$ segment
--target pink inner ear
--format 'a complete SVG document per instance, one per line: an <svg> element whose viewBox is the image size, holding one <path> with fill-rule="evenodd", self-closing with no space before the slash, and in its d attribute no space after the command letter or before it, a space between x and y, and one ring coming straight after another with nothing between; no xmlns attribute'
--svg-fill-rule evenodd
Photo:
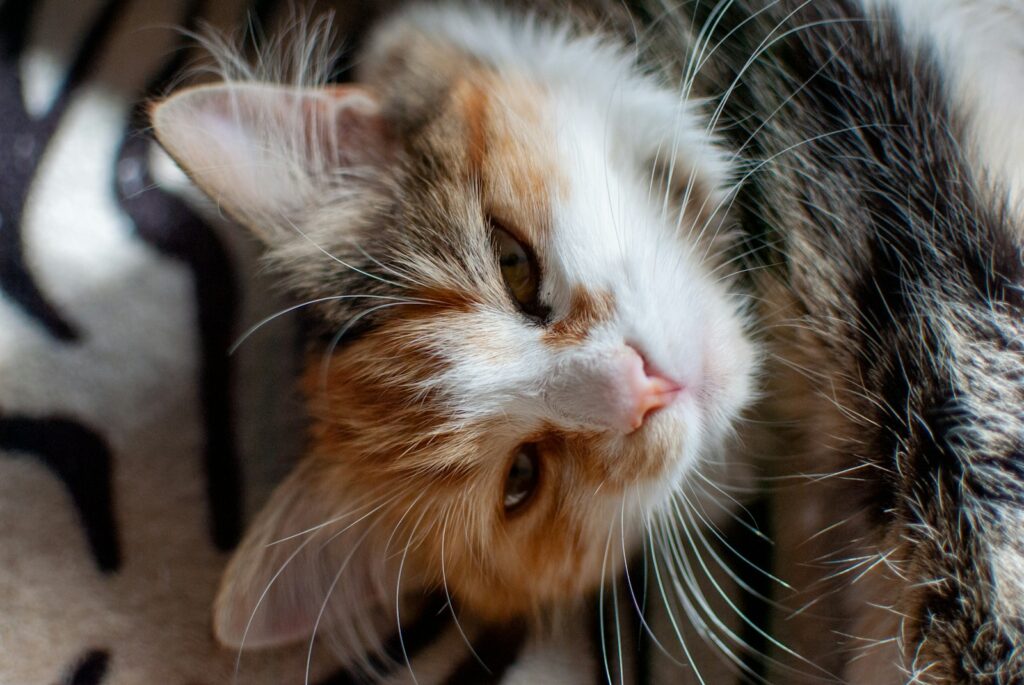
<svg viewBox="0 0 1024 685"><path fill-rule="evenodd" d="M217 640L225 646L238 649L243 648L261 649L286 645L307 639L313 630L315 618L298 606L287 607L278 602L266 601L252 614L252 608L242 612L238 607L222 608L215 617L214 630Z"/></svg>
<svg viewBox="0 0 1024 685"><path fill-rule="evenodd" d="M303 103L311 154L325 154L328 162L335 167L376 166L385 164L389 160L391 148L389 131L381 112L381 107L376 97L364 88L356 85L336 85L325 87L305 97Z"/></svg>
<svg viewBox="0 0 1024 685"><path fill-rule="evenodd" d="M362 171L367 167L379 167L390 162L396 148L375 93L357 84L314 89L303 89L264 83L226 83L185 89L153 107L151 114L159 141L200 187L223 208L269 243L292 235L275 229L279 221L340 184L352 184L358 191L358 183L371 175ZM336 171L356 167L357 173L347 175Z"/></svg>
<svg viewBox="0 0 1024 685"><path fill-rule="evenodd" d="M227 568L214 606L213 627L216 638L223 645L234 648L263 648L289 644L307 638L311 633L322 597L317 597L316 570L304 549L294 550L267 545L268 540L279 534L276 528L270 528L258 519Z"/></svg>

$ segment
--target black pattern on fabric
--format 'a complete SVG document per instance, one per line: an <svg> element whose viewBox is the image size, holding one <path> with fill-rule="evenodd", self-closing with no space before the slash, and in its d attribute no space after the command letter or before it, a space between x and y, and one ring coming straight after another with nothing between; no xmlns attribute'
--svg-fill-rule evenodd
<svg viewBox="0 0 1024 685"><path fill-rule="evenodd" d="M101 685L108 670L110 655L106 650L91 650L83 655L69 673L67 677L61 681L60 685Z"/></svg>
<svg viewBox="0 0 1024 685"><path fill-rule="evenodd" d="M436 596L429 599L418 615L385 641L379 654L370 655L368 665L370 671L379 675L392 675L403 669L426 649L442 636L450 618L444 597ZM371 681L364 670L357 667L340 669L316 685L363 685Z"/></svg>
<svg viewBox="0 0 1024 685"><path fill-rule="evenodd" d="M97 567L105 573L117 572L121 564L121 553L113 509L112 460L109 448L101 436L77 422L60 417L35 418L15 416L0 417L0 451L11 456L25 455L46 465L61 482L74 502Z"/></svg>
<svg viewBox="0 0 1024 685"><path fill-rule="evenodd" d="M204 451L211 516L211 535L218 549L226 550L236 545L241 529L240 481L237 452L234 444L230 394L231 372L227 353L237 317L238 293L229 256L213 230L178 199L155 187L145 166L149 140L134 134L138 127L136 122L127 133L117 167L111 170L120 202L141 236L160 251L189 265L194 273L200 344L200 390L206 442ZM32 17L33 3L19 2L0 5L0 122L0 168L6 169L0 187L0 290L58 340L73 342L80 336L65 314L56 310L42 294L24 260L20 223L26 197L47 143L56 130L73 92L88 72L125 3L120 0L111 0L100 9L85 37L53 107L41 118L33 119L24 108L18 62ZM22 420L7 421L3 430L8 444L45 442L49 450L61 449L60 468L50 464L64 479L77 504L81 502L83 487L65 479L74 475L74 442L58 443L71 431L90 437L81 443L92 452L100 452L101 436L86 427L73 427L74 419L63 417L49 439L40 425ZM103 517L89 511L82 514L101 568L108 569L120 563L113 533L98 533L88 522L113 519L108 505ZM180 60L172 62L149 90L157 93L180 67ZM200 3L194 1L183 18L192 21L197 17ZM109 495L109 456L104 447L107 486L95 492ZM135 165L139 173L117 173ZM96 463L90 452L80 458Z"/></svg>
<svg viewBox="0 0 1024 685"><path fill-rule="evenodd" d="M651 630L650 623L650 612L648 588L648 571L646 555L641 555L624 576L621 583L627 606L624 617L628 627L628 632L635 644L635 685L650 685Z"/></svg>
<svg viewBox="0 0 1024 685"><path fill-rule="evenodd" d="M179 260L189 266L193 273L200 353L200 397L205 440L203 452L210 514L211 537L218 549L229 550L237 544L241 531L241 486L237 450L234 439L231 400L232 368L228 353L238 315L238 293L230 258L214 232L180 200L156 188L147 170L130 182L118 184L121 205L133 221L140 236L164 254ZM122 165L145 165L148 142L140 138L129 138L122 149L119 161Z"/></svg>
<svg viewBox="0 0 1024 685"><path fill-rule="evenodd" d="M771 534L770 508L766 499L760 498L745 506L740 516L749 517L749 522L738 517L723 534L732 549L727 553L733 571L746 587L741 588L738 599L739 614L748 618L739 629L741 644L745 646L741 654L742 668L752 682L763 682L768 670L766 661L769 648L768 634L771 610L770 598L773 590L772 569L773 564Z"/></svg>
<svg viewBox="0 0 1024 685"><path fill-rule="evenodd" d="M490 627L472 641L474 653L467 654L446 681L446 685L471 685L487 683L500 683L506 672L520 655L526 636L525 627L516 621L506 625Z"/></svg>
<svg viewBox="0 0 1024 685"><path fill-rule="evenodd" d="M128 125L118 159L117 197L124 211L131 219L139 236L163 254L184 264L192 271L199 342L199 389L205 443L203 449L212 540L218 549L226 551L236 546L241 534L242 497L239 458L235 439L231 392L233 378L232 363L228 355L239 316L239 288L231 258L216 231L181 200L158 187L153 181L147 165L150 140L137 133L147 125L143 116ZM178 55L146 89L149 94L165 93L168 84L181 69L185 52L181 44ZM192 30L204 4L201 0L192 0L183 19L187 28Z"/></svg>
<svg viewBox="0 0 1024 685"><path fill-rule="evenodd" d="M54 105L42 118L33 118L26 110L22 95L22 84L18 62L28 31L33 5L28 1L0 3L0 122L0 169L4 170L0 187L0 290L57 340L75 341L79 334L66 315L55 308L42 292L24 261L21 226L25 200L39 163L68 103L70 94L87 72L124 4L123 0L109 0L96 17L82 44Z"/></svg>

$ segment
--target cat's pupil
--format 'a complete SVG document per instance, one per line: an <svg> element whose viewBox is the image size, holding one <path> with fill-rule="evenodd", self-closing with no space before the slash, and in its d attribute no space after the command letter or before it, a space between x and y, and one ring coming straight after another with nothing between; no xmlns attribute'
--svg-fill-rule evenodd
<svg viewBox="0 0 1024 685"><path fill-rule="evenodd" d="M498 261L502 276L509 290L516 302L523 311L533 314L537 308L538 277L534 265L522 244L507 231L495 224L493 230L495 242L498 254Z"/></svg>
<svg viewBox="0 0 1024 685"><path fill-rule="evenodd" d="M520 269L527 263L522 254L514 253L512 254L507 254L502 257L501 264L502 269Z"/></svg>
<svg viewBox="0 0 1024 685"><path fill-rule="evenodd" d="M507 513L519 508L528 501L536 488L539 476L536 445L528 444L520 447L513 460L506 479L503 504Z"/></svg>

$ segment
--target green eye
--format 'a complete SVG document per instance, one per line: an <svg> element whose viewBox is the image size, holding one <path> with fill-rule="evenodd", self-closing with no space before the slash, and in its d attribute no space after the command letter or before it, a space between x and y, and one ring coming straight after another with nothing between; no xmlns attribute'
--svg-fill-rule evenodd
<svg viewBox="0 0 1024 685"><path fill-rule="evenodd" d="M503 504L507 514L519 509L528 502L538 485L540 472L537 446L533 444L524 444L517 449L506 477L503 499Z"/></svg>
<svg viewBox="0 0 1024 685"><path fill-rule="evenodd" d="M534 262L524 246L507 231L492 222L495 246L498 254L498 261L502 276L509 290L516 302L523 311L539 317L537 303L539 284L539 274Z"/></svg>

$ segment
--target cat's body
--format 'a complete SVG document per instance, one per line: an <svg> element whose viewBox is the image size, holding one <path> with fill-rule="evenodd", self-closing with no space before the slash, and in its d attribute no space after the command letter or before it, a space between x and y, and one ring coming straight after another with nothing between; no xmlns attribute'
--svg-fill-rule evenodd
<svg viewBox="0 0 1024 685"><path fill-rule="evenodd" d="M306 383L314 421L308 455L267 506L229 567L215 614L215 632L228 645L260 646L304 638L318 630L334 637L345 655L374 644L400 611L404 591L444 590L461 610L492 619L541 614L550 603L577 602L614 574L664 512L709 496L731 506L723 485L734 468L724 444L750 395L756 354L745 333L743 308L727 288L733 266L719 261L730 183L729 157L714 144L707 119L692 105L683 57L657 65L627 46L636 27L616 5L607 8L625 35L612 35L592 22L594 3L580 3L574 20L526 13L519 2L514 13L458 4L405 8L372 32L353 85L312 84L300 59L298 85L274 85L252 78L182 91L154 108L153 121L160 141L209 195L267 243L269 266L326 321L326 343L312 351Z"/></svg>
<svg viewBox="0 0 1024 685"><path fill-rule="evenodd" d="M782 434L773 476L777 572L794 587L773 627L786 648L776 651L778 682L834 677L850 683L1011 681L1019 672L1022 480L1016 473L1022 448L1020 222L1006 198L1019 198L1020 179L1010 110L993 91L984 51L947 29L986 3L929 5L901 2L900 13L867 16L859 2L707 3L696 19L668 4L569 3L558 8L579 15L568 24L542 3L537 22L456 6L402 13L371 40L357 85L310 93L236 84L229 100L193 100L176 114L217 127L228 143L181 126L168 104L155 121L162 140L205 189L269 242L272 263L304 298L369 295L382 310L344 299L322 303L331 334L359 333L332 355L316 350L307 383L317 421L310 456L273 501L228 573L216 626L228 643L267 644L306 634L321 621L316 602L339 597L350 620L326 626L349 641L372 641L399 583L448 586L457 600L486 616L510 615L585 593L608 572L609 526L628 538L665 489L685 483L702 461L730 457L714 449L745 400L752 361L736 305L713 276L715 251L698 233L724 219L713 210L727 198L728 158L711 143L706 120L683 106L695 70L722 93L736 148L751 162L741 202L756 257L751 277L774 362L763 414ZM623 341L655 357L655 378L685 375L683 343L707 333L730 361L718 418L656 416L653 425L609 390L629 379ZM542 446L544 501L527 492L533 523L510 538L494 521L509 460L486 451L511 452L523 441ZM494 271L487 231L510 229L546 277L515 309L514 286ZM238 177L208 172L226 159L232 172L285 166L289 173ZM331 170L341 167L358 186L356 207ZM672 312L646 298L644 291L672 293ZM698 448L688 438L701 423L714 434ZM641 70L625 47L630 31L643 38L629 48L655 74ZM649 492L631 504L626 494L646 478ZM678 236L666 228L664 206L682 222ZM598 39L594 15L620 35ZM424 502L444 499L442 524ZM657 199L644 198L644 172ZM482 468L490 485L473 486Z"/></svg>
<svg viewBox="0 0 1024 685"><path fill-rule="evenodd" d="M777 572L798 591L784 596L773 627L781 641L831 676L778 652L796 671L776 670L778 682L836 680L847 683L1012 683L1024 679L1024 469L1024 270L1019 199L1020 135L1007 128L1021 92L992 90L994 75L1021 72L1009 37L1024 21L1021 9L998 3L869 3L899 7L866 12L859 1L831 0L823 2L734 3L720 28L737 82L726 107L752 169L740 203L758 258L753 267L771 359L764 414L781 430L778 458L771 466ZM1001 30L985 34L978 19L999 24ZM994 59L1002 48L1011 64ZM768 49L748 64L760 45Z"/></svg>

